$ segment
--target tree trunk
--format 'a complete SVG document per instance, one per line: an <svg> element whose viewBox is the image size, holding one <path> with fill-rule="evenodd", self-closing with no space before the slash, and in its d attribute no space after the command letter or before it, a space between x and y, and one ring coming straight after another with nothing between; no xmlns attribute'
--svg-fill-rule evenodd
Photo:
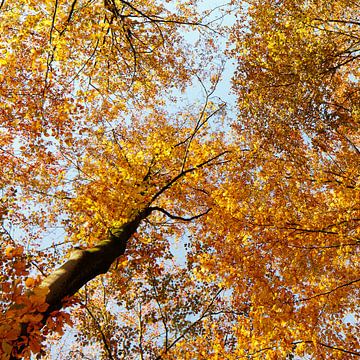
<svg viewBox="0 0 360 360"><path fill-rule="evenodd" d="M79 249L72 252L70 258L67 262L44 279L40 286L48 288L49 291L46 297L46 302L49 306L43 314L43 318L42 323L45 324L47 318L52 311L59 310L62 306L64 298L74 295L84 285L92 279L99 275L107 272L114 261L125 252L126 246L129 239L136 231L142 219L146 218L150 213L151 209L146 209L136 215L133 219L120 227L109 231L108 238L89 249ZM13 345L13 354L10 358L10 360L22 358L17 354L21 354L26 347L19 344L21 337L28 336L27 329L28 324L24 323L22 326L22 331L20 337Z"/></svg>

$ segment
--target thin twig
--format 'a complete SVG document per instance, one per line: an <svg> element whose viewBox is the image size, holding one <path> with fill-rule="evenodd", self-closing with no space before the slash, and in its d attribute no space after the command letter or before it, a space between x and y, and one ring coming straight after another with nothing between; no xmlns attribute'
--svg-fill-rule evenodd
<svg viewBox="0 0 360 360"><path fill-rule="evenodd" d="M354 280L349 282L338 286L328 291L321 293L319 293L313 296L307 298L303 298L295 301L296 302L302 302L306 301L319 297L331 294L332 293L341 288L352 285L358 282L360 282L360 279L356 279Z"/></svg>
<svg viewBox="0 0 360 360"><path fill-rule="evenodd" d="M74 0L71 6L71 7L67 20L66 20L64 28L61 30L60 35L61 36L62 36L66 29L68 24L69 24L73 15L75 8L75 7L77 0Z"/></svg>
<svg viewBox="0 0 360 360"><path fill-rule="evenodd" d="M167 324L167 316L163 313L161 305L159 301L159 296L156 287L155 282L156 282L154 277L153 277L151 273L152 279L152 284L151 284L155 295L155 299L158 307L159 309L160 314L165 331L165 353L167 353L168 349L168 340L169 332Z"/></svg>
<svg viewBox="0 0 360 360"><path fill-rule="evenodd" d="M211 158L193 167L188 169L181 172L176 176L172 179L165 185L154 195L150 201L150 204L154 202L158 197L168 189L175 183L180 179L189 173L191 173L195 171L208 165L215 160L228 153L230 153L231 152L227 150L222 152ZM211 164L214 165L216 164Z"/></svg>
<svg viewBox="0 0 360 360"><path fill-rule="evenodd" d="M142 345L143 339L143 331L142 314L142 307L140 302L139 304L139 340L138 338L139 343L140 355L140 360L144 360L144 350Z"/></svg>
<svg viewBox="0 0 360 360"><path fill-rule="evenodd" d="M179 341L186 336L189 331L196 325L206 317L209 310L213 305L215 301L220 294L224 289L222 288L217 291L217 292L207 307L206 307L197 320L196 320L187 327L186 328L181 335L180 335L168 346L167 350L169 350ZM160 355L154 360L160 360L162 359L161 355Z"/></svg>
<svg viewBox="0 0 360 360"><path fill-rule="evenodd" d="M98 328L99 331L101 335L102 341L103 339L104 346L108 354L110 360L114 360L113 356L112 355L111 350L108 345L106 337L103 331L101 326L96 318L90 310L86 304L81 304L83 305L85 309L93 320Z"/></svg>
<svg viewBox="0 0 360 360"><path fill-rule="evenodd" d="M321 342L317 342L317 344L330 349L335 350L353 355L358 356L360 356L360 352L357 352L340 348L336 346L329 345ZM306 340L308 341L297 341L292 343L292 344L297 345L303 343L310 344L314 344L314 342L310 340Z"/></svg>

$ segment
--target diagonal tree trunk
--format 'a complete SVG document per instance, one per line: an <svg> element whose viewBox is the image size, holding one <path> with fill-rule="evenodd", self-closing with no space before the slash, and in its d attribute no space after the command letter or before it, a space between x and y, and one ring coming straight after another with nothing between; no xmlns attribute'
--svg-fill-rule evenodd
<svg viewBox="0 0 360 360"><path fill-rule="evenodd" d="M95 277L108 271L111 265L119 256L123 255L126 249L127 242L136 231L141 221L147 217L151 212L152 208L148 208L137 214L131 221L118 228L110 230L107 239L102 241L92 248L84 250L80 249L73 251L68 261L45 278L39 287L46 287L49 291L46 297L46 302L49 306L43 314L42 324L44 325L48 317L52 311L61 309L64 298L74 295L84 285ZM13 343L13 355L9 358L12 360L22 358L16 354L21 354L25 348L25 345L20 345L22 337L27 337L28 333L28 324L23 323L20 338Z"/></svg>
<svg viewBox="0 0 360 360"><path fill-rule="evenodd" d="M127 242L136 231L141 220L147 216L146 212L142 212L133 220L125 224L120 228L110 231L107 239L102 241L92 248L81 250L81 249L73 251L69 260L63 265L52 273L42 282L41 287L46 287L50 290L46 297L46 302L49 306L47 312L48 313L61 308L62 300L66 297L74 295L80 288L92 279L99 275L107 272L113 262L120 256L124 254L126 248Z"/></svg>

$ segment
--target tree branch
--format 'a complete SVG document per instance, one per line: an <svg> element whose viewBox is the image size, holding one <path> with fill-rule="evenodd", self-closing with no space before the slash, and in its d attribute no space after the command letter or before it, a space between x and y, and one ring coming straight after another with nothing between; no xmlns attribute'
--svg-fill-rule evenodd
<svg viewBox="0 0 360 360"><path fill-rule="evenodd" d="M349 282L338 286L333 289L330 290L322 293L317 294L313 296L307 298L303 298L296 301L297 302L302 302L306 301L319 297L323 296L328 295L333 292L334 292L339 289L344 287L349 286L358 282L360 282L360 279L356 279L354 280Z"/></svg>
<svg viewBox="0 0 360 360"><path fill-rule="evenodd" d="M327 348L345 353L357 356L360 356L360 352L356 352L337 347L338 346L332 346L321 342L317 342L319 345ZM297 345L303 343L310 344L314 344L314 342L310 340L305 340L307 341L297 341L292 343L295 345Z"/></svg>
<svg viewBox="0 0 360 360"><path fill-rule="evenodd" d="M217 292L206 308L203 311L197 320L196 320L192 323L184 330L182 334L177 337L167 348L167 350L169 350L179 341L184 337L185 337L188 332L197 324L204 318L205 318L209 310L213 305L215 301L223 290L225 289L221 288ZM155 360L161 360L163 356L159 355Z"/></svg>
<svg viewBox="0 0 360 360"><path fill-rule="evenodd" d="M44 327L46 320L53 311L58 310L63 306L64 299L72 296L85 284L97 276L107 272L113 262L120 256L124 254L126 248L127 242L136 231L141 221L150 215L151 211L146 208L126 223L113 231L109 231L107 239L102 241L92 248L84 250L80 249L73 251L68 261L43 280L39 287L49 289L44 302L49 306L42 314L44 318L40 321ZM28 336L28 323L22 323L22 331L18 339L13 341L13 354L9 359L17 359L19 354L21 354L25 348L22 339Z"/></svg>
<svg viewBox="0 0 360 360"><path fill-rule="evenodd" d="M154 202L157 198L174 184L174 183L187 174L195 171L200 168L204 167L213 161L228 153L230 153L230 151L223 151L217 155L191 168L182 171L165 185L153 196L150 202L150 204Z"/></svg>
<svg viewBox="0 0 360 360"><path fill-rule="evenodd" d="M99 331L105 348L108 354L108 358L111 360L115 360L113 356L106 337L104 333L100 324L94 315L86 304L81 304L83 305L85 309L93 320L96 325L97 326Z"/></svg>
<svg viewBox="0 0 360 360"><path fill-rule="evenodd" d="M170 214L169 212L164 209L160 207L149 207L149 210L153 211L157 211L161 212L170 218L174 220L179 220L188 222L196 219L201 217L201 216L205 215L211 211L211 208L209 208L206 212L193 216L189 218L184 218L180 216Z"/></svg>

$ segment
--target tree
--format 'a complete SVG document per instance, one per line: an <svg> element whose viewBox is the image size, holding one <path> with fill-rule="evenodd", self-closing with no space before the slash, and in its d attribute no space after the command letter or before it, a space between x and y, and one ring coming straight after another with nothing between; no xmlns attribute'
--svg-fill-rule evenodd
<svg viewBox="0 0 360 360"><path fill-rule="evenodd" d="M359 356L359 228L358 67L359 25L356 20L357 4L351 1L234 1L219 8L201 12L194 0L174 5L161 1L101 1L46 2L18 0L0 5L1 55L0 92L3 103L0 115L1 131L2 198L0 216L3 225L1 261L2 310L0 332L3 359L50 355L52 342L66 330L75 332L73 344L65 344L69 356L82 359L95 352L96 358L121 359L188 359L291 358L309 355L315 358L354 358ZM238 99L235 119L225 103L215 96L226 57L238 61L232 87ZM196 84L204 91L203 100L188 104L186 90ZM215 20L233 12L238 19L233 26L221 26ZM228 50L223 54L219 37L229 37ZM48 232L57 227L63 232Z"/></svg>

